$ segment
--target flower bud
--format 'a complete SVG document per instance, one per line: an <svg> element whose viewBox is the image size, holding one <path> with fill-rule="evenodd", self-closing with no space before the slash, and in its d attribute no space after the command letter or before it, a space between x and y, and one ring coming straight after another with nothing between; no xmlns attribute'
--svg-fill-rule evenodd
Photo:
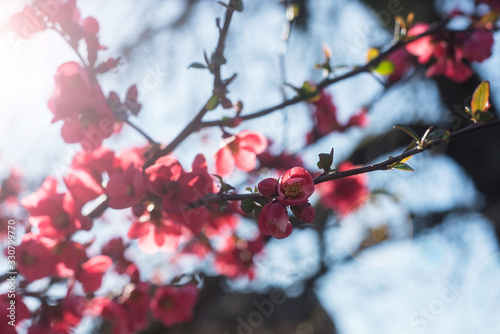
<svg viewBox="0 0 500 334"><path fill-rule="evenodd" d="M307 203L296 206L289 207L294 215L300 220L307 223L311 223L313 220L315 216L315 211L313 207L310 203Z"/></svg>
<svg viewBox="0 0 500 334"><path fill-rule="evenodd" d="M274 197L278 195L277 188L278 184L278 180L277 180L273 178L267 178L263 180L258 184L258 189L260 193L264 196L269 197Z"/></svg>

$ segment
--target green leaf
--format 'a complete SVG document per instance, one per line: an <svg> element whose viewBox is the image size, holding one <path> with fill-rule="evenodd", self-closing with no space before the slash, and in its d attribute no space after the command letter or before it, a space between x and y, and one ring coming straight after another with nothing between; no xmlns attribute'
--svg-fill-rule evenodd
<svg viewBox="0 0 500 334"><path fill-rule="evenodd" d="M406 148L403 152L404 153L413 149L417 147L417 145L415 141L412 141Z"/></svg>
<svg viewBox="0 0 500 334"><path fill-rule="evenodd" d="M447 130L439 129L435 129L437 130L432 131L427 137L425 141L426 144L430 144L430 143L438 141L439 142L446 142L449 140L450 136L450 132Z"/></svg>
<svg viewBox="0 0 500 334"><path fill-rule="evenodd" d="M478 111L479 112L483 112L488 110L490 106L489 103L490 88L490 84L489 81L484 81L478 86L474 92L471 105L471 109L473 114L476 115Z"/></svg>
<svg viewBox="0 0 500 334"><path fill-rule="evenodd" d="M241 209L246 213L251 214L254 210L256 205L255 204L253 199L251 199L247 198L249 199L244 199L241 203Z"/></svg>
<svg viewBox="0 0 500 334"><path fill-rule="evenodd" d="M489 112L483 112L479 114L476 119L479 122L485 122L489 121L494 118L494 115Z"/></svg>
<svg viewBox="0 0 500 334"><path fill-rule="evenodd" d="M188 68L188 69L191 68L202 69L206 69L207 67L206 65L199 63L195 62L191 64L190 64Z"/></svg>
<svg viewBox="0 0 500 334"><path fill-rule="evenodd" d="M396 69L394 64L392 61L386 60L384 60L379 63L374 70L376 72L382 75L387 76L392 74L395 70Z"/></svg>
<svg viewBox="0 0 500 334"><path fill-rule="evenodd" d="M398 163L394 165L393 164L392 169L396 169L405 171L409 171L413 172L415 171L412 167L405 163Z"/></svg>
<svg viewBox="0 0 500 334"><path fill-rule="evenodd" d="M402 131L406 133L410 136L418 143L420 140L420 138L416 132L407 126L399 124L394 126L393 127Z"/></svg>
<svg viewBox="0 0 500 334"><path fill-rule="evenodd" d="M318 168L324 170L324 172L325 174L329 172L333 163L334 151L333 147L331 151L329 154L323 153L319 154L319 160L317 164Z"/></svg>
<svg viewBox="0 0 500 334"><path fill-rule="evenodd" d="M253 193L253 192L251 187L248 187L244 189L248 191L251 193Z"/></svg>
<svg viewBox="0 0 500 334"><path fill-rule="evenodd" d="M219 98L218 96L214 94L209 100L205 106L208 111L214 110L219 104Z"/></svg>
<svg viewBox="0 0 500 334"><path fill-rule="evenodd" d="M314 97L318 96L319 93L315 86L313 84L312 86L310 82L305 81L299 91L299 96L303 98L307 98L309 100L314 99Z"/></svg>

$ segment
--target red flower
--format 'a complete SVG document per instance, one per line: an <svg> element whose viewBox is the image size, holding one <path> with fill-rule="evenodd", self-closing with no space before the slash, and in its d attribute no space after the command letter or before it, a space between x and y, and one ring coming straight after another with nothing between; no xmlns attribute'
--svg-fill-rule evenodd
<svg viewBox="0 0 500 334"><path fill-rule="evenodd" d="M88 172L80 170L81 171L73 170L69 174L64 177L64 181L69 191L72 195L75 200L82 205L98 197L104 193L103 189Z"/></svg>
<svg viewBox="0 0 500 334"><path fill-rule="evenodd" d="M457 32L445 30L432 36L426 36L406 45L406 49L412 54L418 56L418 61L422 64L429 62L431 58L435 58L436 62L430 66L426 73L428 77L439 75L444 75L457 82L464 82L473 74L468 62L476 61L481 62L490 57L492 52L493 41L493 32L483 29L479 29L471 32ZM429 29L429 25L420 23L414 26L408 33L409 37L421 34Z"/></svg>
<svg viewBox="0 0 500 334"><path fill-rule="evenodd" d="M489 58L492 54L492 49L494 42L493 34L491 31L484 29L480 29L473 31L471 35L466 39L462 46L463 52L463 56L470 61L481 62Z"/></svg>
<svg viewBox="0 0 500 334"><path fill-rule="evenodd" d="M163 176L156 179L162 187L153 186L149 185L151 189L159 189L164 186L165 192L163 195L162 208L164 214L167 219L180 223L188 228L195 234L199 234L203 228L208 218L208 211L206 207L201 207L193 209L189 208L189 204L201 199L210 193L214 192L216 188L212 177L207 171L207 164L203 155L198 155L195 159L192 165L192 171L180 173L174 163L173 180L167 183L163 182L168 179L170 171L165 174L162 171ZM163 165L168 161L166 160L160 163ZM170 164L165 168L169 169ZM177 180L174 179L180 174ZM160 171L159 168L154 170Z"/></svg>
<svg viewBox="0 0 500 334"><path fill-rule="evenodd" d="M80 229L89 229L91 222L87 220L81 215L80 208L75 202L73 198L69 192L65 193L56 193L57 181L49 176L40 189L23 199L21 203L30 214L29 221L31 224L39 229L42 236L57 238L69 235Z"/></svg>
<svg viewBox="0 0 500 334"><path fill-rule="evenodd" d="M134 331L129 328L130 318L129 314L127 314L123 305L119 303L115 300L111 300L107 298L103 297L95 297L89 304L86 310L90 315L95 316L101 316L105 320L104 325L109 329L111 334L132 334Z"/></svg>
<svg viewBox="0 0 500 334"><path fill-rule="evenodd" d="M86 293L91 292L95 292L101 286L102 280L104 274L109 268L112 264L112 260L107 256L103 255L99 255L92 258L85 262L86 263L81 264L81 268L76 277L82 283L83 289Z"/></svg>
<svg viewBox="0 0 500 334"><path fill-rule="evenodd" d="M131 164L125 171L112 174L106 187L106 192L110 198L109 203L109 207L116 209L122 209L134 206L136 204L142 201L147 192L145 180L144 180L142 171L134 166L134 164Z"/></svg>
<svg viewBox="0 0 500 334"><path fill-rule="evenodd" d="M277 202L273 202L265 205L260 214L258 220L258 225L260 230L264 235L268 236L272 236L278 239L282 239L287 237L291 234L292 230L292 226L289 219L286 209L283 205Z"/></svg>
<svg viewBox="0 0 500 334"><path fill-rule="evenodd" d="M332 209L336 211L341 215L346 215L363 203L369 193L367 186L367 177L363 174L357 175L331 181L325 182L318 185L318 190L321 195L321 202L324 206ZM344 162L339 167L339 171L351 170L354 166L349 162Z"/></svg>
<svg viewBox="0 0 500 334"><path fill-rule="evenodd" d="M255 278L255 266L254 259L256 255L262 252L264 245L263 237L260 233L254 240L248 241L241 239L236 236L232 236L226 240L226 243L224 247L221 251L216 253L216 257L214 265L217 272L230 278L235 278L243 276L247 276L251 280Z"/></svg>
<svg viewBox="0 0 500 334"><path fill-rule="evenodd" d="M366 108L362 108L359 112L350 117L347 127L355 126L356 127L364 127L368 126L369 122L369 121Z"/></svg>
<svg viewBox="0 0 500 334"><path fill-rule="evenodd" d="M320 137L328 134L335 131L342 131L342 127L338 122L336 113L337 109L333 102L333 99L331 95L325 91L321 91L319 99L313 102L314 106L314 112L315 128L319 136Z"/></svg>
<svg viewBox="0 0 500 334"><path fill-rule="evenodd" d="M215 156L216 164L216 171L218 175L223 176L230 175L234 169L235 164L238 169L245 171L250 171L254 169L256 165L256 156L264 151L267 146L267 139L259 133L246 130L241 132L237 135L230 138L228 143L217 152Z"/></svg>
<svg viewBox="0 0 500 334"><path fill-rule="evenodd" d="M127 319L128 327L131 332L137 332L145 328L149 322L148 315L148 308L150 304L151 297L150 294L151 286L147 283L139 283L135 284L130 284L125 287L123 292L119 299L124 310L128 316Z"/></svg>
<svg viewBox="0 0 500 334"><path fill-rule="evenodd" d="M50 239L41 237L32 233L28 233L23 236L21 243L17 249L17 267L20 273L29 281L33 281L44 277L48 277L53 274L56 261L54 255L51 250L55 243Z"/></svg>
<svg viewBox="0 0 500 334"><path fill-rule="evenodd" d="M184 172L182 167L177 159L171 156L167 155L158 159L155 164L147 168L145 171L148 177L147 182L148 187L151 192L160 197L165 195L169 192L169 187L174 181L178 181L180 177Z"/></svg>
<svg viewBox="0 0 500 334"><path fill-rule="evenodd" d="M84 151L78 152L74 155L71 168L80 169L84 170L91 174L92 176L98 184L102 184L102 173L106 171L109 175L121 171L120 162L115 156L114 152L103 146L102 146L90 152Z"/></svg>
<svg viewBox="0 0 500 334"><path fill-rule="evenodd" d="M150 304L150 308L152 312L153 317L161 321L165 326L170 327L175 324L183 323L193 318L193 309L196 304L198 297L198 290L196 286L191 284L189 284L182 287L167 286L158 288Z"/></svg>
<svg viewBox="0 0 500 334"><path fill-rule="evenodd" d="M94 149L100 146L103 139L108 138L113 132L113 114L107 103L100 86L96 81L92 81L83 67L75 62L68 62L63 64L59 67L55 78L56 88L53 95L48 104L49 108L54 115L53 122L63 120L64 122L61 132L63 139L68 143L75 143L80 142L84 148L89 151Z"/></svg>
<svg viewBox="0 0 500 334"><path fill-rule="evenodd" d="M402 79L411 66L411 62L412 58L411 54L404 48L399 48L394 52L390 54L386 59L390 61L395 65L395 69L392 74L388 76L388 82L393 83L397 82Z"/></svg>
<svg viewBox="0 0 500 334"><path fill-rule="evenodd" d="M277 198L280 203L285 206L293 206L303 204L307 202L309 197L312 195L315 189L312 177L303 167L295 167L285 172L279 179L278 192L278 196Z"/></svg>
<svg viewBox="0 0 500 334"><path fill-rule="evenodd" d="M127 235L131 239L139 239L138 246L143 252L151 254L161 251L166 252L174 252L179 244L182 237L183 236L181 226L174 222L164 218L157 211L153 211L149 220L141 222L137 221L132 224Z"/></svg>

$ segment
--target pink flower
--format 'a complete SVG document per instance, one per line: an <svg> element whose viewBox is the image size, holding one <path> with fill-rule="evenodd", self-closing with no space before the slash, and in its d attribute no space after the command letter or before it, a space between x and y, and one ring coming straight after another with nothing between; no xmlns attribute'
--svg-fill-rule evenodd
<svg viewBox="0 0 500 334"><path fill-rule="evenodd" d="M228 143L216 153L215 157L216 163L216 173L221 176L226 176L231 174L235 166L239 169L247 172L253 170L256 165L256 156L264 151L267 146L267 139L259 133L246 130L241 132L237 135L230 138Z"/></svg>
<svg viewBox="0 0 500 334"><path fill-rule="evenodd" d="M103 189L88 172L81 170L72 170L69 174L64 177L64 181L69 191L72 195L75 200L82 205L96 198L104 193Z"/></svg>
<svg viewBox="0 0 500 334"><path fill-rule="evenodd" d="M33 281L44 277L48 277L53 274L56 261L52 249L54 247L54 243L52 239L44 238L41 237L32 233L28 233L23 236L21 243L17 249L17 267L20 273L29 281Z"/></svg>
<svg viewBox="0 0 500 334"><path fill-rule="evenodd" d="M278 195L277 188L278 184L278 180L273 178L267 178L258 183L258 188L259 192L264 196L269 197L274 197Z"/></svg>
<svg viewBox="0 0 500 334"><path fill-rule="evenodd" d="M390 83L394 83L402 79L411 66L412 57L410 53L404 48L398 49L387 57L387 60L391 61L395 66L395 70L392 74L388 76L388 80Z"/></svg>
<svg viewBox="0 0 500 334"><path fill-rule="evenodd" d="M161 251L166 252L174 252L179 244L182 237L183 236L181 226L178 224L165 218L161 217L161 213L154 211L151 214L152 217L147 221L141 222L137 221L132 224L127 235L131 239L139 239L138 246L143 252L151 254Z"/></svg>
<svg viewBox="0 0 500 334"><path fill-rule="evenodd" d="M95 292L101 286L102 280L104 274L109 268L112 264L112 260L107 256L103 255L99 255L92 258L87 261L81 265L81 269L77 274L76 278L82 283L83 289L86 293L91 292Z"/></svg>
<svg viewBox="0 0 500 334"><path fill-rule="evenodd" d="M361 205L365 201L369 191L367 185L367 177L363 173L358 175L322 183L317 186L321 196L321 202L323 206L333 209L340 215L346 215ZM344 162L339 167L340 171L350 170L354 167L352 163L348 162Z"/></svg>
<svg viewBox="0 0 500 334"><path fill-rule="evenodd" d="M489 58L492 54L492 48L494 43L493 32L485 29L480 29L473 31L471 35L466 39L462 47L464 57L470 61L481 62Z"/></svg>
<svg viewBox="0 0 500 334"><path fill-rule="evenodd" d="M337 119L337 115L336 114L337 110L335 105L333 101L332 95L325 91L321 91L319 99L317 101L313 102L314 106L314 116L317 130L320 136L323 136L329 133L336 131L340 131L342 127L340 125Z"/></svg>
<svg viewBox="0 0 500 334"><path fill-rule="evenodd" d="M158 288L150 304L150 308L152 312L153 317L161 321L165 326L170 327L174 325L188 321L193 318L193 309L196 304L198 297L198 290L196 286L192 284L189 284L182 287L167 286Z"/></svg>
<svg viewBox="0 0 500 334"><path fill-rule="evenodd" d="M80 210L82 207L75 203L74 199L70 193L56 193L57 181L49 177L36 192L29 195L20 202L30 214L29 220L30 224L38 228L42 236L57 238L68 236L80 229L89 229L91 226L91 222L83 217Z"/></svg>
<svg viewBox="0 0 500 334"><path fill-rule="evenodd" d="M217 272L230 278L235 278L243 276L247 276L251 280L255 278L255 266L254 257L258 254L262 252L264 245L264 241L262 235L260 234L253 240L247 241L239 238L236 236L232 236L228 238L222 250L216 253L216 257L214 266Z"/></svg>
<svg viewBox="0 0 500 334"><path fill-rule="evenodd" d="M109 207L116 209L122 209L134 206L136 204L142 201L147 191L145 182L141 169L136 168L134 164L132 164L123 172L119 172L111 175L108 183L106 187L106 192L110 198L109 203Z"/></svg>
<svg viewBox="0 0 500 334"><path fill-rule="evenodd" d="M47 27L43 19L32 7L25 5L22 11L15 14L11 17L10 21L10 25L15 34L20 37L27 39L34 35L37 32L44 30Z"/></svg>
<svg viewBox="0 0 500 334"><path fill-rule="evenodd" d="M277 202L273 202L265 205L260 214L258 220L258 226L260 230L264 235L268 236L272 236L278 239L282 239L287 237L291 234L292 230L292 226L290 222L286 209L283 205Z"/></svg>
<svg viewBox="0 0 500 334"><path fill-rule="evenodd" d="M150 191L154 194L161 197L167 194L169 190L169 186L175 181L179 181L180 176L185 172L177 159L169 155L167 155L158 159L155 164L149 167L145 171L147 178L147 184Z"/></svg>
<svg viewBox="0 0 500 334"><path fill-rule="evenodd" d="M103 139L107 138L113 133L114 127L114 117L112 112L107 103L101 88L98 83L90 78L88 74L82 66L75 62L68 62L63 64L59 67L55 78L56 88L51 99L48 103L49 108L54 115L52 123L63 119L64 123L61 129L61 134L65 142L70 143L75 143L80 142L85 149L90 151L100 146Z"/></svg>
<svg viewBox="0 0 500 334"><path fill-rule="evenodd" d="M431 36L425 36L421 38L406 45L406 50L410 53L418 57L418 61L422 64L426 63L430 60L433 55L435 49L433 40ZM416 36L421 34L425 32L429 29L430 25L426 23L417 23L408 31L408 36Z"/></svg>
<svg viewBox="0 0 500 334"><path fill-rule="evenodd" d="M285 206L293 206L303 204L307 202L309 197L312 195L315 189L312 177L303 167L295 167L285 172L279 179L278 192L278 196L277 198L280 203Z"/></svg>
<svg viewBox="0 0 500 334"><path fill-rule="evenodd" d="M369 123L369 119L367 114L367 110L366 108L362 108L359 112L350 117L347 127L355 126L356 127L364 127L368 126Z"/></svg>
<svg viewBox="0 0 500 334"><path fill-rule="evenodd" d="M435 63L430 66L426 73L428 77L439 75L443 75L457 82L465 82L473 73L468 62L476 61L481 62L490 57L492 53L493 39L493 32L483 29L477 29L470 32L444 30L432 35L421 38L406 45L407 51L414 55L418 56L418 60L421 64L425 64L429 62L431 58L435 58ZM429 29L429 24L420 24L415 25L408 33L409 36L419 35Z"/></svg>

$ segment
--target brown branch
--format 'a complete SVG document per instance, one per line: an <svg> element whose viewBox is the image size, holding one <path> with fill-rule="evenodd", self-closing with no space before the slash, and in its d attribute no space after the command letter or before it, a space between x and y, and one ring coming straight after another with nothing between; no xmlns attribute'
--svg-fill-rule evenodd
<svg viewBox="0 0 500 334"><path fill-rule="evenodd" d="M370 72L374 68L389 55L409 43L434 33L440 30L448 23L449 19L441 21L426 31L405 41L399 41L391 46L391 47L374 58L363 66L357 67L350 71L342 75L332 78L328 78L319 83L316 87L318 91L333 84L355 76L362 73ZM273 112L298 103L306 100L314 96L303 95L305 96L298 96L272 107L266 108L256 112L246 115L240 116L240 120L248 120L264 116ZM201 127L223 126L234 121L233 119L219 120L203 122Z"/></svg>
<svg viewBox="0 0 500 334"><path fill-rule="evenodd" d="M406 158L426 151L440 144L444 143L444 141L436 141L431 143L430 143L421 148L415 148L399 155L375 164L360 167L345 171L337 172L330 174L324 174L319 176L314 179L314 184L317 184L360 174L381 170L389 170L393 164L397 163ZM191 203L190 208L205 206L212 203L217 203L227 201L239 201L250 198L256 200L266 198L258 193L251 193L249 194L212 194L198 201ZM472 124L450 134L450 140L452 140L463 135L478 131L489 127L499 125L500 123L500 119L496 119L487 123L479 124L480 125Z"/></svg>

